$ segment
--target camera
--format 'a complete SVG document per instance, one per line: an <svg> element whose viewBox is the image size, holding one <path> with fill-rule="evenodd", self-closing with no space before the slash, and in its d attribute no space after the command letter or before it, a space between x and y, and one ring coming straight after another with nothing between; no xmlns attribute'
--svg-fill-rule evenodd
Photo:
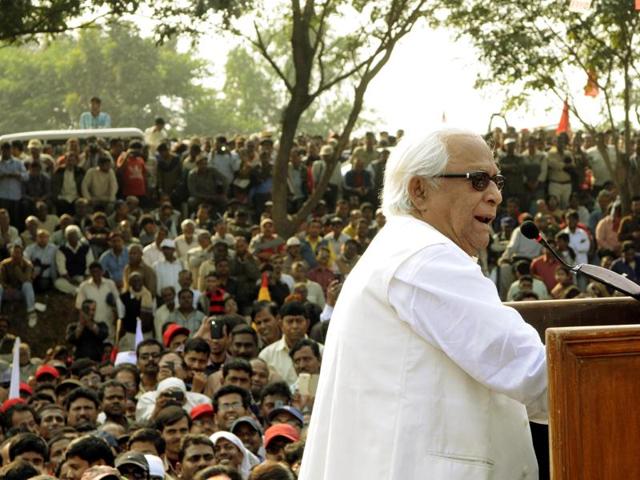
<svg viewBox="0 0 640 480"><path fill-rule="evenodd" d="M220 339L226 336L225 325L221 320L214 317L211 321L210 325L211 337L213 339Z"/></svg>

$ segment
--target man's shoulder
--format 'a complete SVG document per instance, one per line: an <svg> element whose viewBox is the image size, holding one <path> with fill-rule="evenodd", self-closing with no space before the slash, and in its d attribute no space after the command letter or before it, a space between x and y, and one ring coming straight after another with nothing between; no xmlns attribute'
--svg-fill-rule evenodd
<svg viewBox="0 0 640 480"><path fill-rule="evenodd" d="M282 338L277 341L269 345L262 349L259 355L260 358L266 359L266 357L271 357L275 355L279 351L283 350L284 339Z"/></svg>

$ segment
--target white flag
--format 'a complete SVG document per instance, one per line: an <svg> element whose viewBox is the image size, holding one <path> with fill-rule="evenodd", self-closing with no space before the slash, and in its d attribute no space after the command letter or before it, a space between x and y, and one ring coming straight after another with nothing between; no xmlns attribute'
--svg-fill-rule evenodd
<svg viewBox="0 0 640 480"><path fill-rule="evenodd" d="M16 337L13 348L12 368L11 373L10 385L9 394L9 399L20 398L20 357L19 353L20 349L20 338Z"/></svg>
<svg viewBox="0 0 640 480"><path fill-rule="evenodd" d="M135 341L135 347L137 351L137 348L138 344L142 342L144 338L143 337L141 320L138 316L137 318L136 324Z"/></svg>

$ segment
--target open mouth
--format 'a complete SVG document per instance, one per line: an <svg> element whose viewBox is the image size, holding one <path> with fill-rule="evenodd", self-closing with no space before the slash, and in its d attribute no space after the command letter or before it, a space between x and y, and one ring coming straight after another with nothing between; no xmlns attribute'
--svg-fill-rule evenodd
<svg viewBox="0 0 640 480"><path fill-rule="evenodd" d="M488 225L493 219L492 217L488 216L474 216L475 220L477 220L477 221Z"/></svg>

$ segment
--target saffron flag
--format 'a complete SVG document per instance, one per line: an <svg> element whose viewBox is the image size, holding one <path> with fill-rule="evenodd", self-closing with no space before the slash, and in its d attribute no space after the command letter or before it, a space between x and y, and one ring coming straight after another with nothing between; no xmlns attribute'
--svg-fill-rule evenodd
<svg viewBox="0 0 640 480"><path fill-rule="evenodd" d="M592 1L590 0L571 0L569 8L570 11L578 13L582 13L586 12L590 10Z"/></svg>
<svg viewBox="0 0 640 480"><path fill-rule="evenodd" d="M567 100L565 100L563 109L560 121L556 130L557 134L570 131L569 114L569 105Z"/></svg>
<svg viewBox="0 0 640 480"><path fill-rule="evenodd" d="M635 0L635 8L636 10L640 10L640 0Z"/></svg>
<svg viewBox="0 0 640 480"><path fill-rule="evenodd" d="M260 288L258 294L258 301L271 301L271 298L270 293L268 287L268 273L263 271L262 275L262 279Z"/></svg>
<svg viewBox="0 0 640 480"><path fill-rule="evenodd" d="M9 393L8 399L20 398L20 357L19 353L20 347L20 338L16 337L13 348L12 364Z"/></svg>
<svg viewBox="0 0 640 480"><path fill-rule="evenodd" d="M599 89L597 83L597 77L596 73L594 69L589 69L587 83L584 88L584 92L585 96L596 97L599 93Z"/></svg>

